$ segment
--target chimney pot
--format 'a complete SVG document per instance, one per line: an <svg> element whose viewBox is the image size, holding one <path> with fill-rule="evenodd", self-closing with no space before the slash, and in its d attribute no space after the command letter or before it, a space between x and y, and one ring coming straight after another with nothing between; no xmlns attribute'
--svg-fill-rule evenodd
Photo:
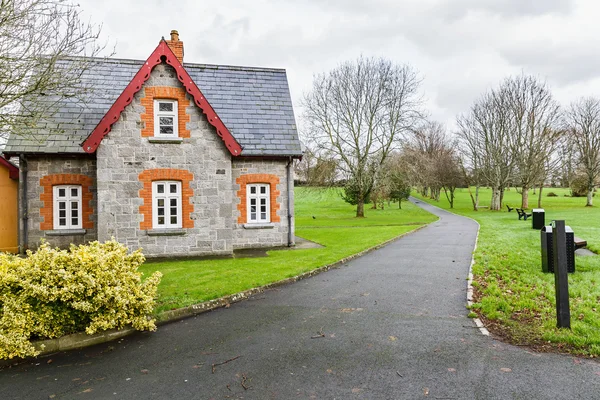
<svg viewBox="0 0 600 400"><path fill-rule="evenodd" d="M170 33L171 37L171 41L179 41L179 34L177 30L172 30Z"/></svg>

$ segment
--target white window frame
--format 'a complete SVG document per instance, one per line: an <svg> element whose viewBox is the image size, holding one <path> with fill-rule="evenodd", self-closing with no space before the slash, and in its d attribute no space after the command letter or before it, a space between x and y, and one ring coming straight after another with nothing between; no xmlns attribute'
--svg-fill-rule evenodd
<svg viewBox="0 0 600 400"><path fill-rule="evenodd" d="M247 184L246 189L247 211L247 223L252 224L266 224L271 222L270 217L271 213L270 196L270 184L256 183L251 184ZM260 209L261 203L261 199L265 199L266 210L266 214L265 218L261 218L262 213ZM252 205L252 201L254 198L257 208L254 213L254 217L253 219ZM261 188L266 188L264 193L260 193ZM251 193L253 188L255 189L255 193Z"/></svg>
<svg viewBox="0 0 600 400"><path fill-rule="evenodd" d="M169 180L162 181L152 181L152 213L153 229L178 229L182 228L182 198L181 181ZM176 185L176 193L171 193L170 191L171 185ZM164 185L164 189L163 193L158 193L159 185ZM171 223L171 216L177 216L177 223ZM176 205L174 208L171 204L171 199L177 199ZM163 215L159 216L159 212L160 208L164 208ZM164 217L163 223L159 224L159 217ZM158 205L161 198L164 202L162 207ZM172 208L176 209L174 215L172 212Z"/></svg>
<svg viewBox="0 0 600 400"><path fill-rule="evenodd" d="M55 185L53 188L53 226L55 230L76 229L82 229L82 185ZM77 224L72 224L72 211L76 211ZM61 217L60 213L61 209L61 203L65 203L64 212L65 210L65 216ZM61 197L59 196L61 188L65 190L65 196ZM73 189L77 189L77 195L73 196L71 191ZM65 218L65 225L60 225L60 219ZM73 204L76 204L76 210L74 210Z"/></svg>
<svg viewBox="0 0 600 400"><path fill-rule="evenodd" d="M154 99L154 136L160 138L179 138L178 125L178 100L162 99ZM160 133L160 117L169 117L173 118L173 133L171 134ZM168 103L173 104L172 111L160 111L160 103Z"/></svg>

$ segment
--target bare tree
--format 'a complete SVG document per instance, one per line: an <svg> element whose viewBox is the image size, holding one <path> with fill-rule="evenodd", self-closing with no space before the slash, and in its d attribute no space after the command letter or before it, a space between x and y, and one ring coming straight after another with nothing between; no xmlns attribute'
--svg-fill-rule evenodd
<svg viewBox="0 0 600 400"><path fill-rule="evenodd" d="M12 134L24 135L51 111L56 103L67 98L82 96L85 90L80 83L80 78L87 69L91 60L87 57L74 57L65 62L66 58L73 56L97 56L105 49L106 44L99 41L101 27L82 20L79 6L67 0L0 0L0 123L1 131L6 135L10 127Z"/></svg>
<svg viewBox="0 0 600 400"><path fill-rule="evenodd" d="M569 138L576 147L578 153L577 160L587 179L587 201L586 206L593 206L593 194L598 178L600 178L600 99L590 97L581 99L573 103L567 113L567 121Z"/></svg>
<svg viewBox="0 0 600 400"><path fill-rule="evenodd" d="M483 148L480 144L480 138L477 133L476 124L472 115L458 115L457 122L458 129L457 133L458 141L457 145L459 151L462 156L460 160L460 168L471 199L474 211L478 211L479 205L479 192L481 184L481 163L480 158L484 156L483 152ZM473 195L471 188L473 184L475 187L475 194Z"/></svg>
<svg viewBox="0 0 600 400"><path fill-rule="evenodd" d="M552 157L557 148L563 131L558 128L560 113L560 106L553 98L547 85L532 76L520 75L521 76L507 78L502 85L501 90L505 92L508 99L508 105L514 121L511 143L514 147L512 151L515 164L514 183L519 185L521 189L522 199L521 207L525 209L529 207L529 201L528 197L529 189L538 184L542 187L556 159Z"/></svg>
<svg viewBox="0 0 600 400"><path fill-rule="evenodd" d="M421 98L419 94L420 80L415 70L406 65L395 65L390 60L360 57L355 62L345 62L328 73L315 76L312 89L304 98L305 114L308 127L307 133L318 146L336 157L341 170L351 184L356 195L357 217L364 217L364 204L373 187L378 172L388 155L396 146L402 134L412 128L420 117Z"/></svg>
<svg viewBox="0 0 600 400"><path fill-rule="evenodd" d="M485 94L472 106L469 114L462 118L462 125L459 117L459 133L464 146L471 148L477 154L476 159L479 164L477 170L482 180L492 188L492 198L490 206L490 210L501 210L504 190L510 182L516 161L513 152L517 135L514 134L515 128L515 118L511 108L511 97L506 85L501 85L499 89L492 90Z"/></svg>

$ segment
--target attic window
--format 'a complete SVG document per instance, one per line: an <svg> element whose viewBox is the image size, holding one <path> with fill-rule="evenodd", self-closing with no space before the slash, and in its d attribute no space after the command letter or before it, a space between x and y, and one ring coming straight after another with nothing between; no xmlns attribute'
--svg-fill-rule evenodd
<svg viewBox="0 0 600 400"><path fill-rule="evenodd" d="M179 136L178 131L178 102L175 100L154 99L154 136L162 138L175 138Z"/></svg>

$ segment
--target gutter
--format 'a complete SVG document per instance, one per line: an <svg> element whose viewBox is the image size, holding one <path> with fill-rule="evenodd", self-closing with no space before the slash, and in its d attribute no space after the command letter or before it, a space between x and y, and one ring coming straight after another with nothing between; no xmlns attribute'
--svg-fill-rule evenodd
<svg viewBox="0 0 600 400"><path fill-rule="evenodd" d="M24 154L19 154L19 170L20 172L19 183L21 187L21 192L20 211L22 223L22 228L20 231L21 235L20 239L20 253L25 253L28 247L28 213L27 194L28 190L27 181L27 173L28 171L26 158L25 158Z"/></svg>
<svg viewBox="0 0 600 400"><path fill-rule="evenodd" d="M288 159L288 162L286 166L287 186L287 210L288 216L287 214L288 220L288 241L287 246L291 247L295 245L294 237L292 227L293 214L292 211L293 184L293 180L291 180L291 167L293 163L293 157L290 156Z"/></svg>

